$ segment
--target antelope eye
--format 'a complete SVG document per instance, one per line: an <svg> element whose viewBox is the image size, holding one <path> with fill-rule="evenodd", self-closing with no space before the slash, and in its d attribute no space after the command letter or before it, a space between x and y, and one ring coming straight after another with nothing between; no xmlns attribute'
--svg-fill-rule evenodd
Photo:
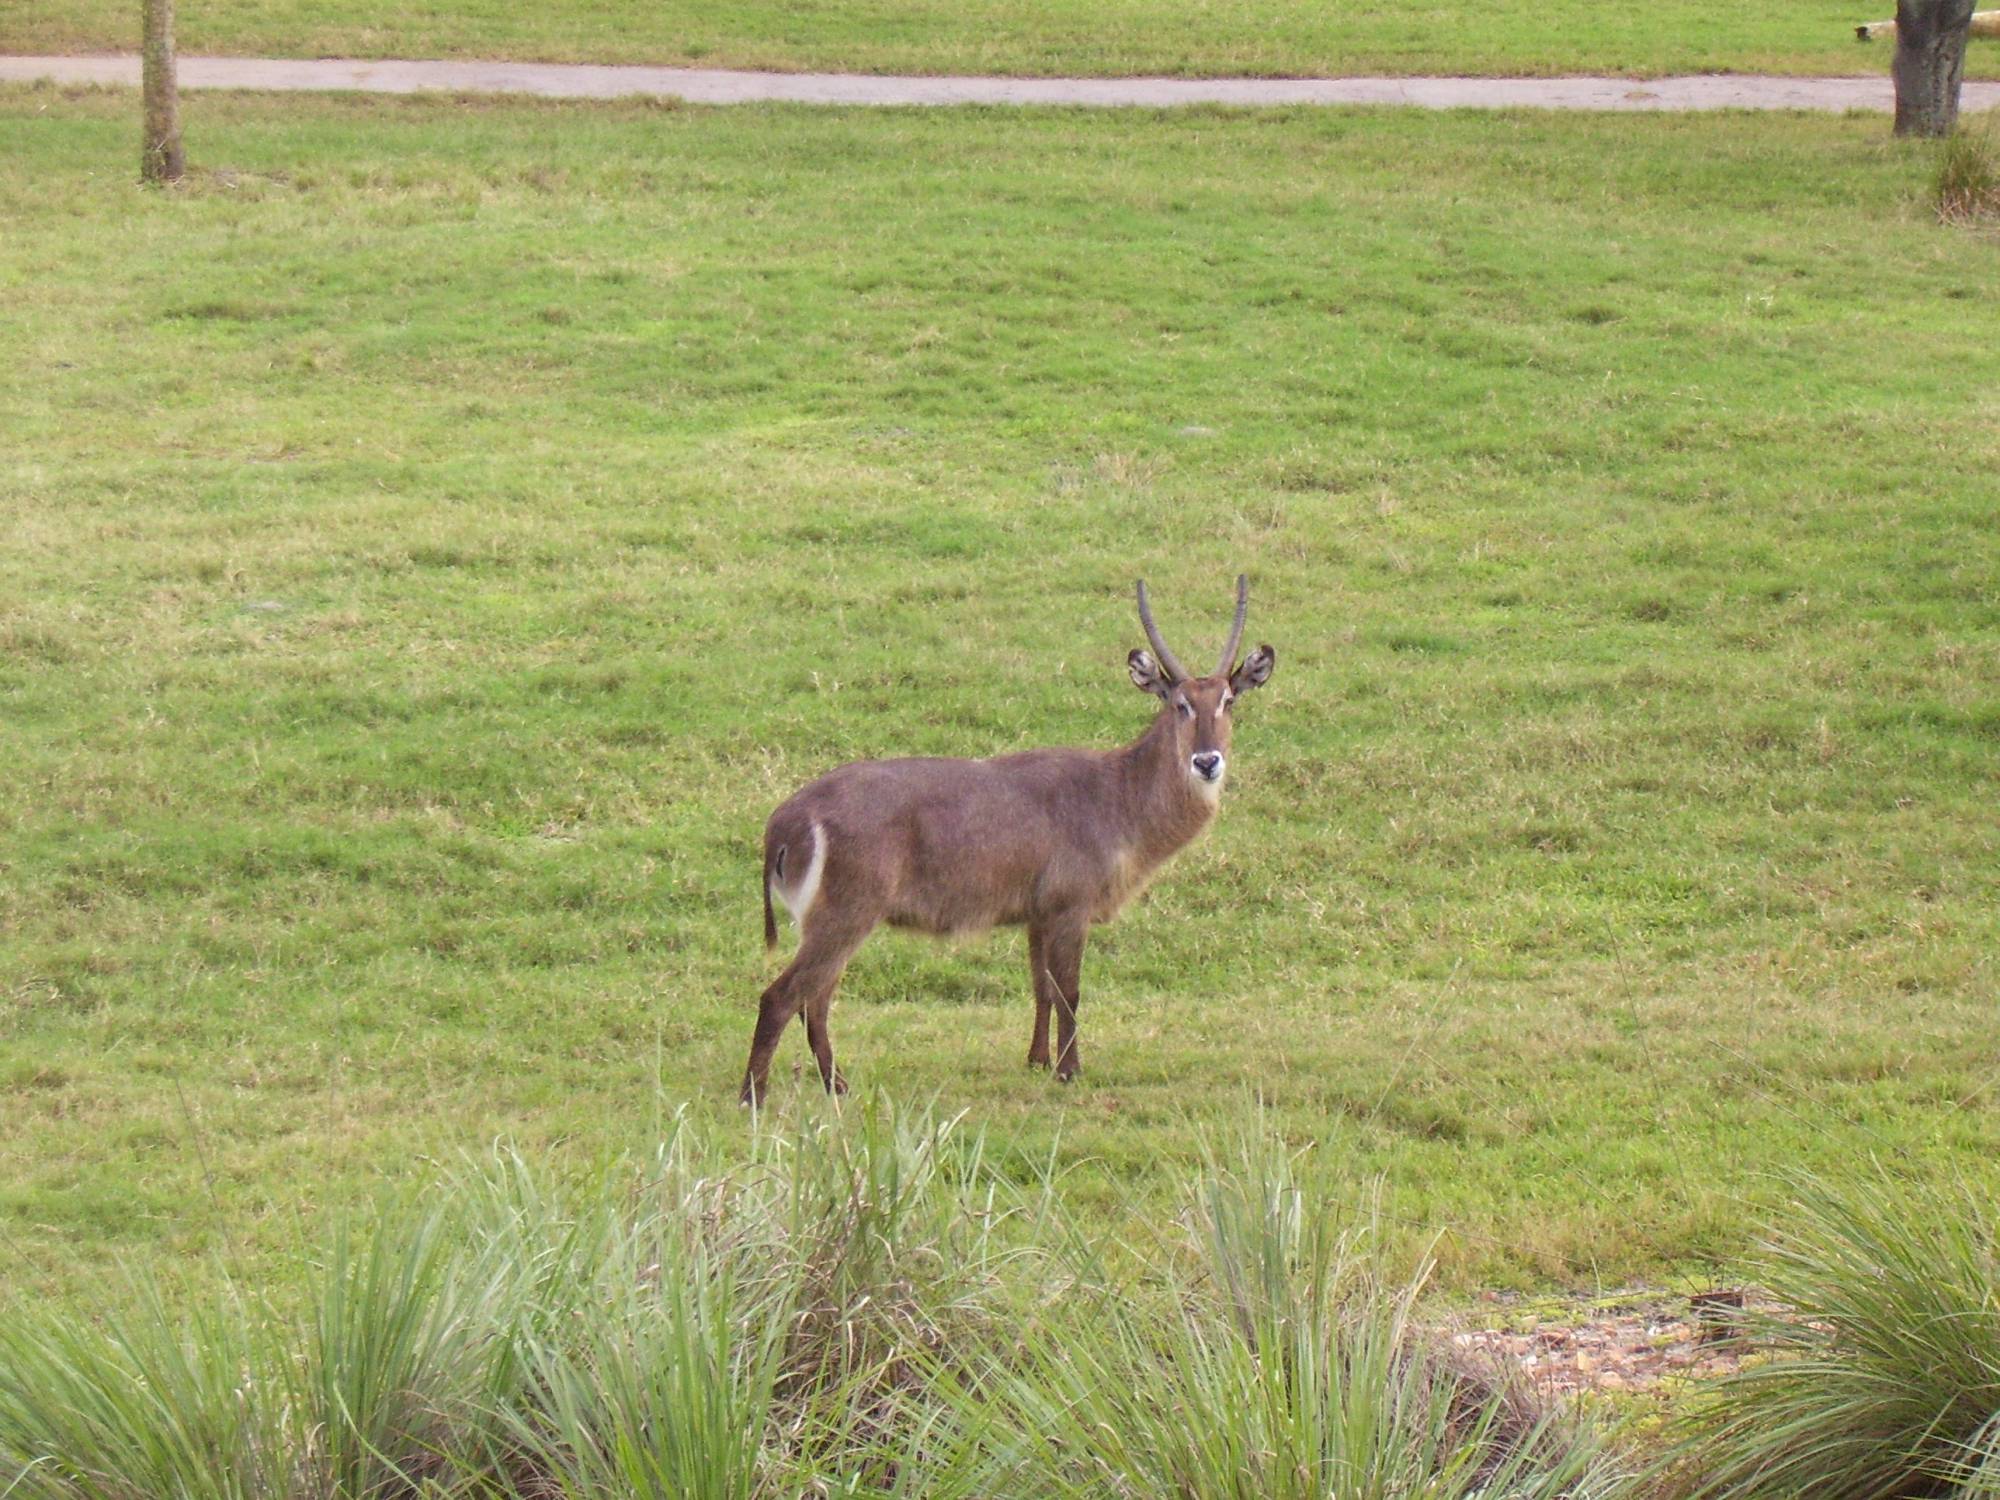
<svg viewBox="0 0 2000 1500"><path fill-rule="evenodd" d="M1195 712L1191 704L1185 700L1180 700L1177 705L1178 709L1182 716L1187 717L1193 717Z"/></svg>

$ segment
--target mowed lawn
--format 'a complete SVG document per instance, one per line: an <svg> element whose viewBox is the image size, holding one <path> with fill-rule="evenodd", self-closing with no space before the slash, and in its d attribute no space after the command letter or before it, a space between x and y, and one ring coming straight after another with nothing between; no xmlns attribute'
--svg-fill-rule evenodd
<svg viewBox="0 0 2000 1500"><path fill-rule="evenodd" d="M748 0L733 5L562 0L536 5L484 0L438 5L391 4L386 0L269 0L237 5L209 0L178 7L177 29L183 51L294 57L462 57L895 73L1284 76L1352 73L1553 75L1597 71L1648 77L1683 72L1884 73L1891 49L1855 42L1855 24L1892 17L1895 7L1876 0L1787 0L1764 6L1720 6L1695 0L1612 6L1597 0L1494 0L1481 4L1316 3L1312 0L842 0L838 4ZM0 51L137 50L140 12L125 0L0 0ZM2000 77L2000 46L1973 44L1967 76Z"/></svg>
<svg viewBox="0 0 2000 1500"><path fill-rule="evenodd" d="M1254 578L1249 639L1277 646L1276 678L1243 708L1222 819L1087 955L1081 1081L1067 1090L1023 1067L1031 1009L1018 932L958 950L880 934L853 965L834 1013L834 1042L856 1087L934 1103L1029 1164L1055 1162L1075 1203L1110 1233L1153 1234L1204 1142L1267 1129L1325 1154L1464 1287L1724 1274L1790 1169L1993 1180L2000 1139L1994 960L2000 878L2000 345L1992 338L1993 241L1936 225L1922 198L1929 158L1868 119L1292 113L840 112L199 97L186 110L194 177L177 193L137 189L133 95L0 91L0 1089L0 1284L15 1295L93 1287L110 1267L274 1263L323 1208L427 1176L496 1139L579 1165L646 1143L677 1109L728 1121L762 984L757 845L768 808L820 770L859 756L1121 743L1149 713L1124 676L1139 574L1182 655L1214 651L1239 567ZM814 1096L798 1034L773 1073L780 1109Z"/></svg>

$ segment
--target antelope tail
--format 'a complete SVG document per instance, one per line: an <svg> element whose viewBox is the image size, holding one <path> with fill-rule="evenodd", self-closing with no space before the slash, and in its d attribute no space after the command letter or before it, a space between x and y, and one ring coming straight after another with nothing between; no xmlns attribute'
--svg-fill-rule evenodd
<svg viewBox="0 0 2000 1500"><path fill-rule="evenodd" d="M764 939L767 952L777 946L777 931L772 900L772 882L782 871L784 846L781 841L767 840L764 859L763 888Z"/></svg>

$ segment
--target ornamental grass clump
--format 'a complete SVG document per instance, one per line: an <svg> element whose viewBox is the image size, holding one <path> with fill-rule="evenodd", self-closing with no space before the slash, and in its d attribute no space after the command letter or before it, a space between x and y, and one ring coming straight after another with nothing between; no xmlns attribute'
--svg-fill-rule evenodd
<svg viewBox="0 0 2000 1500"><path fill-rule="evenodd" d="M276 1307L231 1289L190 1315L143 1291L132 1314L99 1319L56 1308L0 1322L0 1495L9 1500L761 1500L765 1497L904 1495L933 1500L1046 1500L1130 1496L1465 1500L1613 1495L1624 1480L1597 1439L1496 1378L1455 1364L1417 1314L1424 1266L1391 1268L1369 1215L1333 1208L1343 1185L1266 1143L1202 1172L1158 1254L1085 1236L1062 1211L1058 1179L1007 1160L954 1123L873 1100L806 1110L780 1124L709 1132L678 1121L655 1153L574 1181L505 1154L369 1221L334 1225L297 1301Z"/></svg>
<svg viewBox="0 0 2000 1500"><path fill-rule="evenodd" d="M1626 1497L2000 1500L2000 1218L1990 1193L1917 1189L1877 1176L1837 1187L1807 1179L1753 1271L1770 1296L1731 1328L1755 1354L1737 1373L1690 1393L1660 1461L1643 1474L1581 1414L1452 1355L1419 1305L1428 1264L1396 1256L1340 1175L1261 1137L1194 1175L1181 1215L1144 1248L1083 1235L1061 1209L1060 1180L1006 1161L953 1123L872 1100L722 1136L677 1122L655 1153L575 1181L507 1155L460 1174L440 1192L331 1229L297 1300L278 1305L231 1287L188 1312L143 1285L124 1311L22 1310L0 1322L0 1498L15 1500L563 1500L903 1495L935 1500L1057 1500L1166 1496L1200 1500L1621 1500Z"/></svg>
<svg viewBox="0 0 2000 1500"><path fill-rule="evenodd" d="M568 1185L506 1153L425 1196L332 1228L296 1302L280 1309L231 1286L194 1313L172 1312L156 1289L140 1285L130 1313L92 1317L64 1307L0 1321L0 1495L10 1500L451 1500L460 1496L746 1496L895 1489L905 1435L914 1360L982 1341L1007 1266L1020 1196L987 1160L983 1141L932 1115L870 1102L837 1114L811 1112L727 1141L676 1121L655 1154Z"/></svg>
<svg viewBox="0 0 2000 1500"><path fill-rule="evenodd" d="M918 1365L984 1337L1003 1272L1021 1252L1000 1244L1014 1197L987 1160L983 1141L931 1116L869 1100L839 1114L811 1114L751 1137L748 1159L721 1168L714 1143L684 1131L661 1150L636 1198L591 1230L585 1272L561 1278L562 1295L517 1347L518 1390L501 1404L514 1491L569 1496L712 1497L894 1491L909 1468L900 1451L927 1418L913 1392ZM523 1221L542 1233L556 1221L544 1213Z"/></svg>
<svg viewBox="0 0 2000 1500"><path fill-rule="evenodd" d="M170 1314L156 1295L147 1294L128 1313L101 1319L19 1316L0 1321L0 1495L68 1500L148 1500L161 1495L196 1500L286 1500L300 1493L279 1395L253 1372L272 1367L276 1351L256 1311L230 1299L186 1319Z"/></svg>
<svg viewBox="0 0 2000 1500"><path fill-rule="evenodd" d="M1376 1238L1370 1217L1344 1215L1328 1206L1330 1181L1299 1178L1294 1161L1277 1147L1252 1147L1227 1171L1210 1166L1186 1210L1186 1253L1141 1279L1146 1289L1079 1274L1065 1298L1001 1357L964 1382L942 1381L962 1421L958 1431L984 1450L985 1480L962 1486L969 1492L1071 1499L1170 1495L1216 1500L1380 1500L1417 1494L1439 1500L1609 1495L1624 1481L1604 1449L1580 1427L1540 1410L1520 1390L1452 1362L1416 1314L1425 1267L1391 1278L1375 1262Z"/></svg>
<svg viewBox="0 0 2000 1500"><path fill-rule="evenodd" d="M1800 1181L1783 1224L1769 1239L1759 1272L1777 1307L1749 1314L1743 1332L1762 1356L1721 1381L1686 1421L1678 1450L1681 1492L1698 1497L1813 1497L1817 1500L1901 1500L1901 1496L1986 1500L2000 1494L2000 1263L1996 1263L1996 1205L1991 1195L1968 1188L1919 1190L1873 1175L1839 1187L1816 1179Z"/></svg>
<svg viewBox="0 0 2000 1500"><path fill-rule="evenodd" d="M310 1269L305 1302L287 1316L228 1283L212 1304L183 1313L170 1311L156 1286L140 1284L128 1310L92 1319L65 1308L44 1316L15 1316L0 1326L0 1495L68 1500L343 1500L347 1497L421 1495L441 1500L478 1491L490 1445L492 1377L521 1301L510 1267L492 1261L466 1232L461 1199L386 1215L365 1236L344 1223Z"/></svg>
<svg viewBox="0 0 2000 1500"><path fill-rule="evenodd" d="M1973 225L2000 221L2000 117L1991 117L1983 130L1962 127L1943 143L1933 181L1933 198L1939 218L1949 224Z"/></svg>

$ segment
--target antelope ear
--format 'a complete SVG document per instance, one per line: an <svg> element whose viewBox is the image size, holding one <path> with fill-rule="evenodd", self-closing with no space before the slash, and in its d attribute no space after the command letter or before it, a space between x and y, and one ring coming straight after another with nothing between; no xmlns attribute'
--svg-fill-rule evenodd
<svg viewBox="0 0 2000 1500"><path fill-rule="evenodd" d="M1272 674L1275 664L1275 652L1269 644L1260 644L1233 672L1230 679L1230 686L1233 692L1240 694L1267 682Z"/></svg>
<svg viewBox="0 0 2000 1500"><path fill-rule="evenodd" d="M1151 654L1144 649L1135 649L1128 655L1128 671L1134 685L1140 689L1158 696L1164 701L1171 690L1172 685Z"/></svg>

